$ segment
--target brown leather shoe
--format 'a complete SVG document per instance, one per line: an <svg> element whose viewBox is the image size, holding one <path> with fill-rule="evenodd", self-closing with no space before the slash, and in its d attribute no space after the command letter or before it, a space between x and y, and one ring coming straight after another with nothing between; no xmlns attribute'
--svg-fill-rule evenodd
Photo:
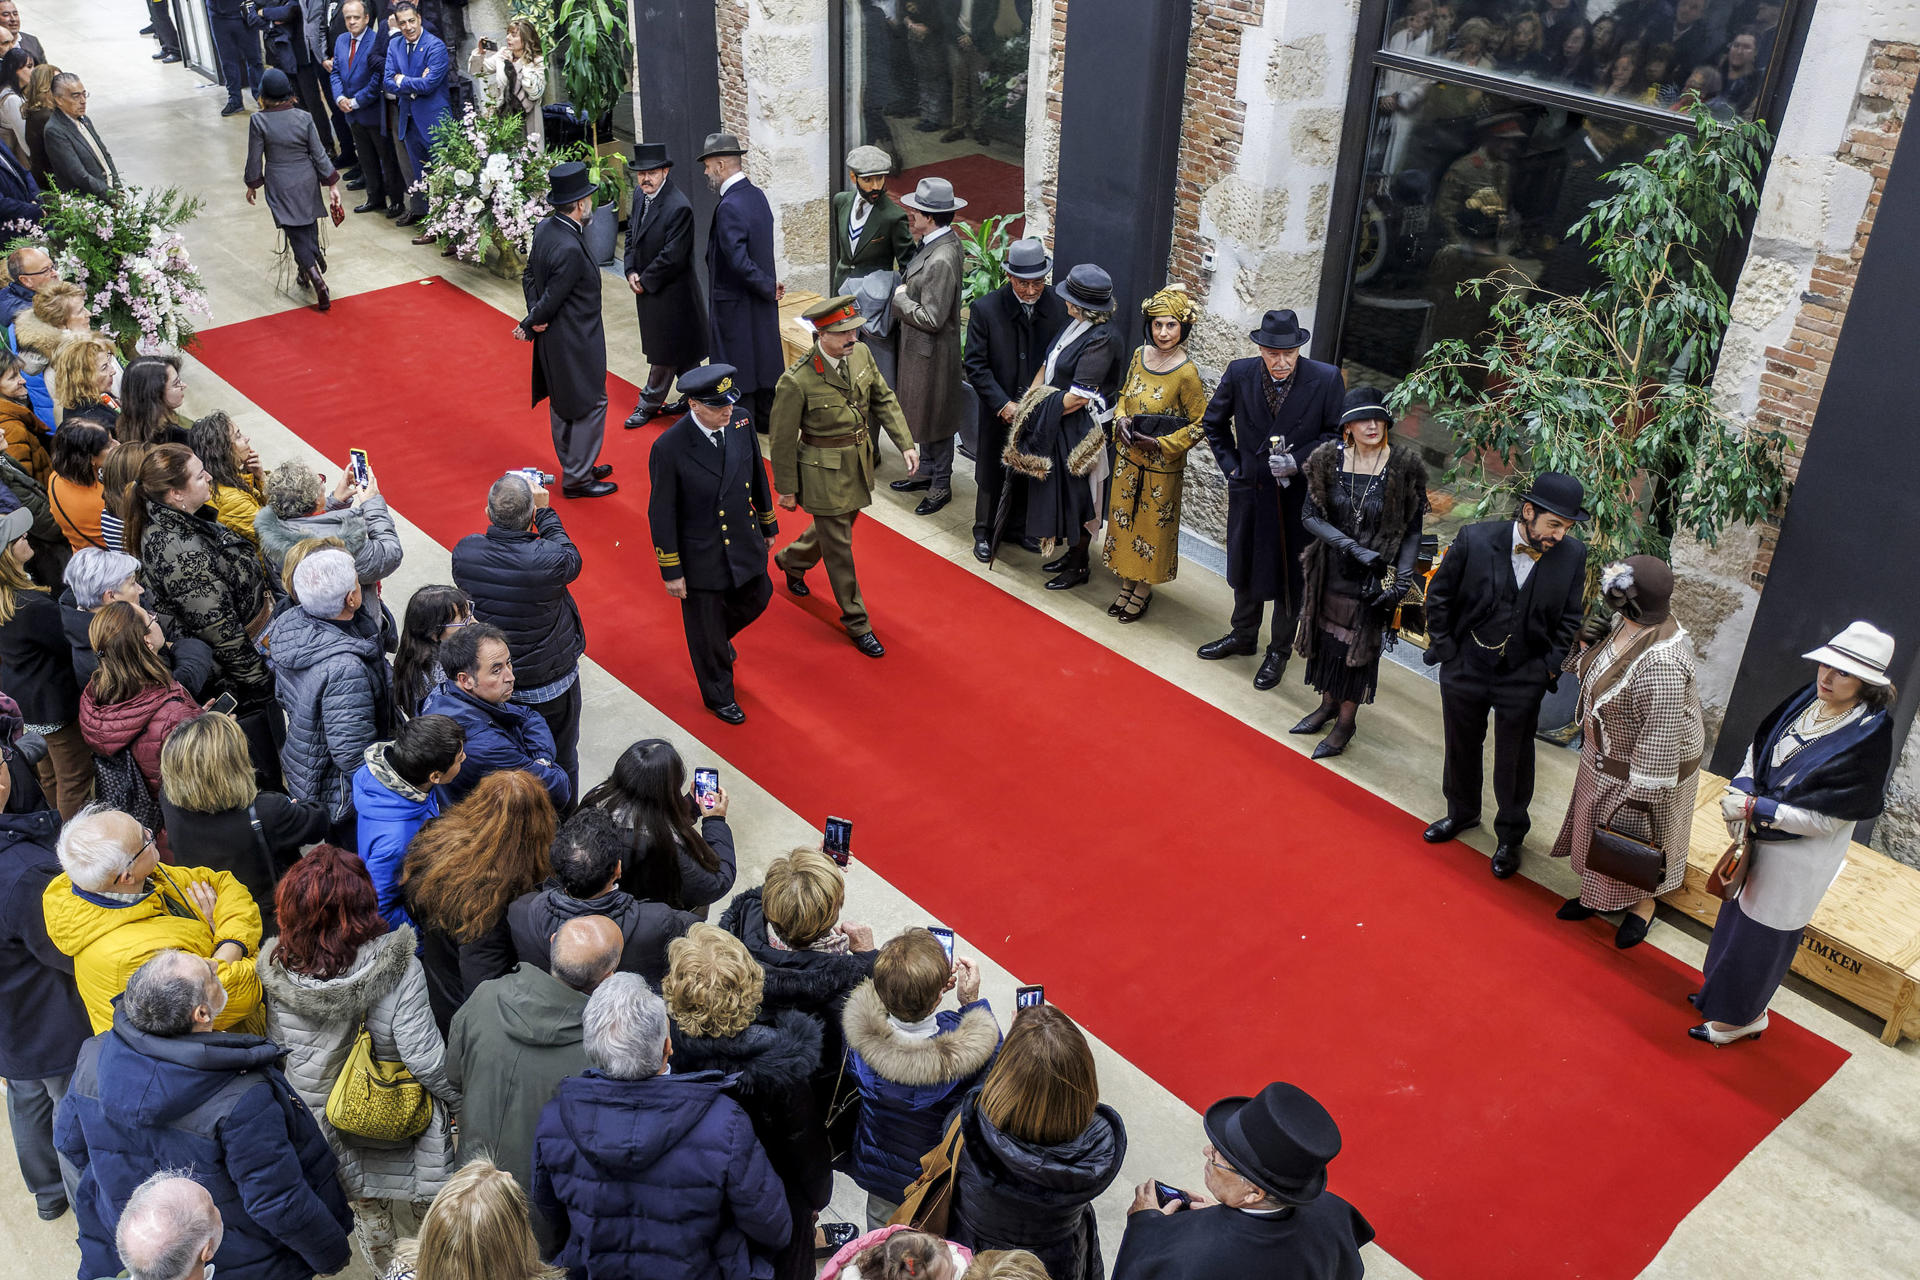
<svg viewBox="0 0 1920 1280"><path fill-rule="evenodd" d="M426 245L435 243L437 236L433 234L427 234L419 236L413 237L410 242L415 245Z"/></svg>

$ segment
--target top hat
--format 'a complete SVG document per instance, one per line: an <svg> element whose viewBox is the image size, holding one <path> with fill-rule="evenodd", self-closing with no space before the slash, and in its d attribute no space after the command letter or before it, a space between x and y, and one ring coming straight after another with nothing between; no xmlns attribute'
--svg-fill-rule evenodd
<svg viewBox="0 0 1920 1280"><path fill-rule="evenodd" d="M845 161L847 169L858 177L889 176L893 169L893 159L885 150L870 144L854 147L847 155Z"/></svg>
<svg viewBox="0 0 1920 1280"><path fill-rule="evenodd" d="M1299 327L1296 314L1291 308L1266 311L1259 329L1251 332L1249 337L1259 346L1274 349L1296 349L1306 344L1310 336L1310 330Z"/></svg>
<svg viewBox="0 0 1920 1280"><path fill-rule="evenodd" d="M1327 1165L1342 1149L1338 1125L1320 1103L1294 1085L1275 1081L1253 1098L1230 1096L1208 1107L1203 1122L1207 1137L1237 1173L1272 1196L1292 1205L1306 1204L1320 1195L1327 1186Z"/></svg>
<svg viewBox="0 0 1920 1280"><path fill-rule="evenodd" d="M706 136L702 149L697 159L702 161L710 157L728 155L737 156L745 154L745 149L734 134L723 132L716 132Z"/></svg>
<svg viewBox="0 0 1920 1280"><path fill-rule="evenodd" d="M1052 262L1041 239L1028 237L1017 240L1008 248L1004 263L1005 274L1010 277L1025 280L1035 280L1044 278L1051 268Z"/></svg>
<svg viewBox="0 0 1920 1280"><path fill-rule="evenodd" d="M900 203L908 207L927 214L954 213L966 207L968 202L955 196L950 181L937 177L928 177L920 180L913 193L900 197Z"/></svg>
<svg viewBox="0 0 1920 1280"><path fill-rule="evenodd" d="M1563 473L1548 471L1536 474L1531 488L1521 501L1576 523L1585 522L1591 518L1591 513L1584 508L1584 488L1578 480Z"/></svg>
<svg viewBox="0 0 1920 1280"><path fill-rule="evenodd" d="M269 68L263 76L260 88L260 97L282 99L294 97L295 91L290 79L285 72L277 68Z"/></svg>
<svg viewBox="0 0 1920 1280"><path fill-rule="evenodd" d="M840 295L820 302L803 312L802 318L810 323L817 332L842 332L860 328L865 324L865 319L858 308L857 299L852 295Z"/></svg>
<svg viewBox="0 0 1920 1280"><path fill-rule="evenodd" d="M672 167L673 162L664 143L650 143L643 142L634 144L632 160L628 164L629 171L640 172Z"/></svg>
<svg viewBox="0 0 1920 1280"><path fill-rule="evenodd" d="M1343 425L1365 419L1375 419L1384 421L1390 429L1394 424L1394 417L1384 404L1384 397L1377 389L1370 386L1360 385L1349 389L1346 393L1339 422Z"/></svg>
<svg viewBox="0 0 1920 1280"><path fill-rule="evenodd" d="M1651 555L1634 555L1623 561L1608 565L1602 570L1600 582L1606 602L1617 611L1640 623L1659 625L1670 617L1670 602L1674 581L1672 569L1665 561Z"/></svg>
<svg viewBox="0 0 1920 1280"><path fill-rule="evenodd" d="M1112 278L1105 270L1094 264L1083 263L1073 267L1065 280L1055 285L1055 292L1065 300L1084 310L1099 312L1111 312L1114 302Z"/></svg>
<svg viewBox="0 0 1920 1280"><path fill-rule="evenodd" d="M579 161L570 161L553 166L548 173L549 191L547 197L548 203L556 207L567 205L590 196L599 188L593 181L585 164Z"/></svg>
<svg viewBox="0 0 1920 1280"><path fill-rule="evenodd" d="M17 507L0 517L0 551L29 533L33 524L33 513L25 507Z"/></svg>
<svg viewBox="0 0 1920 1280"><path fill-rule="evenodd" d="M738 372L734 366L723 363L701 365L683 373L677 378L677 386L682 396L688 400L717 407L736 403L740 394L734 382Z"/></svg>
<svg viewBox="0 0 1920 1280"><path fill-rule="evenodd" d="M1886 673L1894 652L1894 638L1865 621L1854 621L1825 645L1802 656L1808 659L1836 668L1871 684L1884 687L1890 683ZM8 521L12 521L16 513L9 513Z"/></svg>

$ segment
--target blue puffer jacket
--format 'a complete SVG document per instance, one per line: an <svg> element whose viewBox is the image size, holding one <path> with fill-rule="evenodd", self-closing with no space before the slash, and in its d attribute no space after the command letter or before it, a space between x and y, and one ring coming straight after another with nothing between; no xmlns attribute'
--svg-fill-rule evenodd
<svg viewBox="0 0 1920 1280"><path fill-rule="evenodd" d="M580 552L565 531L559 515L547 507L535 511L534 530L507 530L494 527L462 539L451 553L454 584L470 595L475 618L500 628L507 640L519 688L532 689L551 684L572 670L585 650L584 629L568 585L580 575L583 561Z"/></svg>
<svg viewBox="0 0 1920 1280"><path fill-rule="evenodd" d="M81 1171L77 1209L82 1279L121 1272L112 1237L121 1211L139 1183L160 1169L185 1169L209 1191L225 1225L225 1237L213 1261L222 1280L305 1280L337 1271L348 1263L352 1217L337 1177L337 1160L311 1115L275 1064L282 1052L263 1036L221 1032L157 1038L130 1026L116 1008L114 1025L83 1045L69 1092L56 1113L55 1146Z"/></svg>
<svg viewBox="0 0 1920 1280"><path fill-rule="evenodd" d="M784 1190L740 1105L723 1093L728 1079L719 1071L657 1076L637 1081L614 1080L593 1069L564 1081L541 1113L534 1140L532 1200L565 1242L555 1260L576 1280L747 1280L772 1273L767 1258L787 1242L791 1225Z"/></svg>
<svg viewBox="0 0 1920 1280"><path fill-rule="evenodd" d="M861 1106L847 1171L861 1188L897 1203L906 1187L921 1175L921 1157L937 1146L956 1107L983 1078L1001 1041L1000 1030L987 1002L981 999L956 1010L936 1014L938 1033L930 1037L914 1036L894 1027L871 979L850 994L842 1016L847 1048L847 1066L861 1092Z"/></svg>
<svg viewBox="0 0 1920 1280"><path fill-rule="evenodd" d="M435 790L421 791L411 786L390 767L385 756L391 742L377 742L365 749L364 762L352 777L352 795L357 824L358 850L376 889L379 910L391 929L414 923L406 911L400 887L402 865L410 840L427 821L440 815L440 800Z"/></svg>
<svg viewBox="0 0 1920 1280"><path fill-rule="evenodd" d="M466 760L452 782L436 788L443 811L460 802L489 773L517 768L534 774L546 788L557 810L564 811L572 798L572 787L566 774L554 761L556 750L547 720L530 707L515 703L491 704L466 693L449 679L425 699L419 714L440 714L456 720L465 732Z"/></svg>
<svg viewBox="0 0 1920 1280"><path fill-rule="evenodd" d="M391 677L380 642L378 617L362 613L344 622L317 618L296 607L287 610L269 624L259 644L276 679L276 694L288 716L286 736L281 754L288 794L297 799L317 799L326 804L330 816L337 819L349 811L353 777L370 745L389 735L392 727Z"/></svg>

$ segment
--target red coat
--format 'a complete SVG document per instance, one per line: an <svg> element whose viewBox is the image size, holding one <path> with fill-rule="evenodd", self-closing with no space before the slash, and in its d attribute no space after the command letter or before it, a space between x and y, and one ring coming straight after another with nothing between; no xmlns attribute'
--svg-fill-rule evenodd
<svg viewBox="0 0 1920 1280"><path fill-rule="evenodd" d="M199 713L200 708L186 689L175 681L166 686L150 689L124 701L106 706L95 701L91 684L82 693L78 720L86 743L98 755L109 756L131 746L135 761L156 800L161 795L160 758L163 741L177 725Z"/></svg>

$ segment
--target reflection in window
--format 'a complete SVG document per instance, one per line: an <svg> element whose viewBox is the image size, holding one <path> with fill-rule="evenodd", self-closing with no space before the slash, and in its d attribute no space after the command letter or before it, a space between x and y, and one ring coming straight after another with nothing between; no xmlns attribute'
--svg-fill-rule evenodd
<svg viewBox="0 0 1920 1280"><path fill-rule="evenodd" d="M969 206L964 216L971 221L1020 212L1025 207L1024 160L1032 0L843 0L847 17L843 108L849 148L867 143L885 149L896 161L896 179L888 185L897 194L910 192L922 176L946 177Z"/></svg>

